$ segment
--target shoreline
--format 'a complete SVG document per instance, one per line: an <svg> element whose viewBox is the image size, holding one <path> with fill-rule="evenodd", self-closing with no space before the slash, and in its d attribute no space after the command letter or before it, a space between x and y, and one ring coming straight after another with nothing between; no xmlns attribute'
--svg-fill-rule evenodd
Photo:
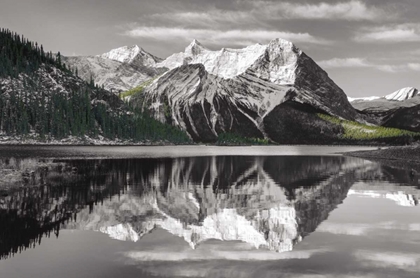
<svg viewBox="0 0 420 278"><path fill-rule="evenodd" d="M411 162L420 163L420 145L416 145L414 146L410 146L390 147L382 149L370 150L359 151L343 153L347 156L366 158L378 159L395 161L396 160Z"/></svg>
<svg viewBox="0 0 420 278"><path fill-rule="evenodd" d="M391 147L384 149L359 151L343 153L343 155L353 157L361 158L376 162L392 167L400 169L404 169L411 172L410 173L413 177L420 175L420 145L416 145L412 146Z"/></svg>

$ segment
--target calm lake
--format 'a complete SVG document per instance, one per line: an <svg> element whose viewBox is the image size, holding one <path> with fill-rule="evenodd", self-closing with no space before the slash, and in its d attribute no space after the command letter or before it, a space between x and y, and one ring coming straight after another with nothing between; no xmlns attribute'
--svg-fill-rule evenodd
<svg viewBox="0 0 420 278"><path fill-rule="evenodd" d="M296 277L314 278L329 277L420 277L420 193L419 178L407 169L399 169L362 159L342 156L336 153L369 148L356 147L285 146L253 147L208 147L204 146L176 147L9 147L1 146L0 151L0 278L91 277Z"/></svg>

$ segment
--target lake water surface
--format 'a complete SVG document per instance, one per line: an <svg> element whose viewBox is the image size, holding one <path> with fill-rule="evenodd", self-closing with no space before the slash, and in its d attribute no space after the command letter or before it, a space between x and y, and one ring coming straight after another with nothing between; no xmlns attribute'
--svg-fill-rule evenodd
<svg viewBox="0 0 420 278"><path fill-rule="evenodd" d="M53 277L304 277L420 277L420 195L419 178L407 169L398 169L361 159L341 156L335 153L356 150L351 147L316 147L294 146L272 147L194 147L0 147L0 277L38 278Z"/></svg>

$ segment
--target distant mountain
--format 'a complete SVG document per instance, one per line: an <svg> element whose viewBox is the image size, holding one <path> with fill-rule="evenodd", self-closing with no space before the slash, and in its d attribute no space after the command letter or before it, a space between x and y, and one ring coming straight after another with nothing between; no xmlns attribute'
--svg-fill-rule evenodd
<svg viewBox="0 0 420 278"><path fill-rule="evenodd" d="M318 139L324 137L334 137L333 126L316 117L316 112L326 113L343 119L363 121L363 117L349 103L345 94L312 59L290 42L280 39L276 39L265 45L256 44L242 49L223 49L219 51L211 51L195 40L182 53L174 54L156 65L171 69L139 94L132 98L132 104L148 112L162 122L172 124L186 130L194 140L208 142L215 141L220 134L233 133L247 137L268 138L276 142L288 142L294 139L311 140L310 136L319 135Z"/></svg>
<svg viewBox="0 0 420 278"><path fill-rule="evenodd" d="M411 99L417 96L418 96L418 90L415 88L411 87L407 87L399 90L389 95L385 96L386 99L392 101L403 101Z"/></svg>
<svg viewBox="0 0 420 278"><path fill-rule="evenodd" d="M121 47L110 51L101 55L93 56L75 56L62 58L64 62L73 68L77 68L79 76L88 82L91 78L98 85L106 89L115 93L128 90L138 86L148 80L166 71L166 69L160 68L156 65L163 60L156 57L136 45L131 47Z"/></svg>
<svg viewBox="0 0 420 278"><path fill-rule="evenodd" d="M418 132L420 132L420 117L418 116L420 113L420 95L418 90L412 87L408 87L398 90L391 94L381 97L355 98L349 98L352 105L358 110L370 116L377 124L388 127L393 127Z"/></svg>
<svg viewBox="0 0 420 278"><path fill-rule="evenodd" d="M393 109L401 107L408 107L420 104L420 100L419 93L417 89L412 87L409 87L398 90L391 94L381 97L376 96L360 98L348 98L352 105L357 109L361 111L384 111Z"/></svg>
<svg viewBox="0 0 420 278"><path fill-rule="evenodd" d="M133 63L144 66L152 67L156 67L156 64L163 59L158 58L147 52L138 46L136 45L130 47L126 46L111 50L111 51L98 56L105 59L109 59L121 62L122 63Z"/></svg>

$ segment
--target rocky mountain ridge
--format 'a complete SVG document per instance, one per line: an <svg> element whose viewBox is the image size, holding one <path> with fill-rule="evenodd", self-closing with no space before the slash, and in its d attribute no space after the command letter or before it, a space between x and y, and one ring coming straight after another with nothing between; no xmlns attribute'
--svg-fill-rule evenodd
<svg viewBox="0 0 420 278"><path fill-rule="evenodd" d="M282 105L290 102L307 106L314 111L321 111L343 119L364 121L363 117L350 105L345 94L314 61L292 43L281 39L276 39L265 45L258 44L242 49L223 49L219 51L208 50L195 40L181 53L172 55L157 65L171 69L155 81L140 94L134 96L131 101L134 105L151 114L156 119L179 127L187 131L195 141L213 142L221 133L235 133L245 137L268 138L276 142L284 141L281 130L273 130L273 126L282 125L274 122L283 120L279 115Z"/></svg>
<svg viewBox="0 0 420 278"><path fill-rule="evenodd" d="M63 62L78 70L78 75L83 79L87 81L93 80L98 85L104 88L115 93L126 91L138 86L147 81L166 71L165 69L155 66L162 60L147 52L136 45L130 47L126 46L115 49L103 54L94 56L77 56L63 57Z"/></svg>

